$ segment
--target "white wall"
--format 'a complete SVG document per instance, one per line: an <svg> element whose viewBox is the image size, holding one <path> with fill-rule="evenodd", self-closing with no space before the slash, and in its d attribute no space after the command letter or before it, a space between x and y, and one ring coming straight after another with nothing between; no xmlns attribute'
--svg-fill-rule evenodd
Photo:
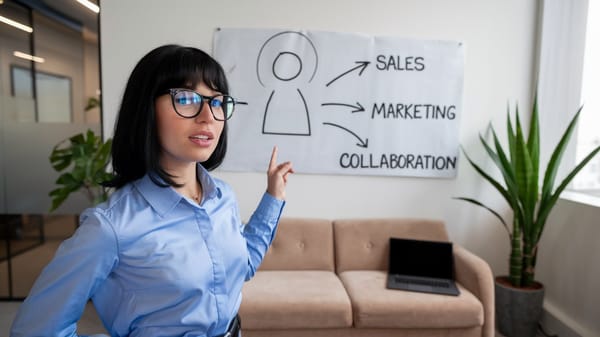
<svg viewBox="0 0 600 337"><path fill-rule="evenodd" d="M559 201L551 214L540 243L536 278L542 280L546 288L545 307L548 313L561 321L581 336L600 336L600 306L600 291L598 287L600 276L600 246L597 241L600 236L600 199L591 197L584 197L575 193L566 192L562 196L567 196L570 200L564 199ZM570 336L557 330L561 337Z"/></svg>
<svg viewBox="0 0 600 337"><path fill-rule="evenodd" d="M485 158L477 137L491 120L501 134L505 123L506 104L518 102L522 110L526 111L532 99L533 77L536 61L538 2L534 0L487 1L469 0L411 0L407 1L385 0L368 1L358 0L317 0L291 1L264 0L244 1L227 0L216 2L189 0L166 2L157 0L133 1L103 0L100 18L104 136L111 137L120 98L128 75L139 58L152 48L165 43L177 43L196 46L210 52L213 32L218 27L304 29L351 32L428 39L456 40L465 42L464 108L461 122L460 141L472 157L481 162ZM488 204L506 210L504 203L490 187L483 183L463 157L456 179L432 179L385 177L307 175L297 174L290 178L284 216L337 218L360 217L431 217L446 220L452 240L470 249L488 261L496 274L507 273L508 238L501 225L485 211L451 198L455 196L469 196L485 200ZM228 181L237 192L243 217L249 217L265 186L266 180L264 174L221 172L215 174ZM562 288L553 286L547 291L560 311L570 309L562 304ZM585 320L580 324L589 326L600 335L600 327L588 317L573 316ZM581 303L586 303L586 294L576 291L568 294ZM482 162L485 169L493 164ZM281 159L285 161L285 153L280 153Z"/></svg>
<svg viewBox="0 0 600 337"><path fill-rule="evenodd" d="M300 29L357 32L375 35L390 35L413 38L459 40L466 44L464 96L464 107L461 129L461 143L477 158L477 133L484 130L490 120L497 122L502 130L507 100L528 104L531 94L531 71L535 57L536 1L503 1L485 2L473 0L447 1L437 0L388 1L379 0L374 2L337 0L323 1L313 0L293 2L289 1L263 0L247 2L229 0L216 3L206 1L182 0L168 4L162 1L129 1L103 0L101 15L101 46L103 94L103 120L105 136L111 136L122 92L128 75L139 58L151 49L163 43L191 44L211 52L212 34L217 27L247 27ZM487 246L477 232L485 233L499 226L492 224L487 228L473 229L473 207L451 199L457 195L477 195L480 181L461 160L457 179L433 179L306 175L295 175L290 182L285 215L320 217L424 216L441 218L448 221L454 239L478 247ZM219 172L217 174L230 182L237 191L243 216L249 216L265 185L263 174Z"/></svg>

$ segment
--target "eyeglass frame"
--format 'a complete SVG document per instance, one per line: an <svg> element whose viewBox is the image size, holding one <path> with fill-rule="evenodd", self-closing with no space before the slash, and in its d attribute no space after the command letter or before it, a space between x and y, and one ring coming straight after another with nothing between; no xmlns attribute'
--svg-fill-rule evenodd
<svg viewBox="0 0 600 337"><path fill-rule="evenodd" d="M186 88L171 88L167 89L165 93L170 95L172 106L175 111L180 117L188 119L195 118L200 114L204 106L205 102L208 102L209 109L214 119L218 121L227 121L232 117L235 110L235 106L238 104L242 105L246 105L249 103L241 101L238 101L230 95L223 94L219 94L211 96L206 96L199 93L194 90ZM175 102L175 95L182 91L188 91L196 94L201 97L201 102L200 106L198 110L194 115L190 116L184 116L177 110ZM211 102L218 96L227 97L231 98L233 103L233 107L232 111L230 115L224 119L217 118L212 108Z"/></svg>

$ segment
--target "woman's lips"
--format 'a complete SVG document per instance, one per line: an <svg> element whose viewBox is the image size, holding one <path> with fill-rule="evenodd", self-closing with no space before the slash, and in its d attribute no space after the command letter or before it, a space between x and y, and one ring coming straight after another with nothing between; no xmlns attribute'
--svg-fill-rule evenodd
<svg viewBox="0 0 600 337"><path fill-rule="evenodd" d="M214 138L211 133L207 132L202 132L204 133L197 134L189 137L190 140L194 143L201 146L210 146L212 143Z"/></svg>

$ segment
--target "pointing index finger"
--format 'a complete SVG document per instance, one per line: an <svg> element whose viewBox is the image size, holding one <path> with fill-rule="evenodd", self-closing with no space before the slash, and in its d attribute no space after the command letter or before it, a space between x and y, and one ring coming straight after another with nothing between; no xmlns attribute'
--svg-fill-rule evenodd
<svg viewBox="0 0 600 337"><path fill-rule="evenodd" d="M269 170L273 170L276 168L277 162L277 146L274 146L272 152L271 158L269 164Z"/></svg>

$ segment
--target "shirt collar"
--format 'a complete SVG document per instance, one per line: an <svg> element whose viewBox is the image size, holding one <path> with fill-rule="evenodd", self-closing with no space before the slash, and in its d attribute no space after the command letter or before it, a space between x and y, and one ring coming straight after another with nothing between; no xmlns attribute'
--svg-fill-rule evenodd
<svg viewBox="0 0 600 337"><path fill-rule="evenodd" d="M182 196L169 186L165 187L160 186L155 183L150 176L149 172L145 176L134 182L135 187L161 217L175 207L183 198ZM197 166L197 177L203 189L203 201L208 199L221 198L222 194L221 190L217 185L215 181L204 167L198 163ZM159 177L155 176L158 181L162 181Z"/></svg>
<svg viewBox="0 0 600 337"><path fill-rule="evenodd" d="M216 197L220 199L222 196L221 189L217 185L213 177L209 173L202 165L198 163L197 166L197 178L202 186L203 192L203 199L212 199Z"/></svg>

